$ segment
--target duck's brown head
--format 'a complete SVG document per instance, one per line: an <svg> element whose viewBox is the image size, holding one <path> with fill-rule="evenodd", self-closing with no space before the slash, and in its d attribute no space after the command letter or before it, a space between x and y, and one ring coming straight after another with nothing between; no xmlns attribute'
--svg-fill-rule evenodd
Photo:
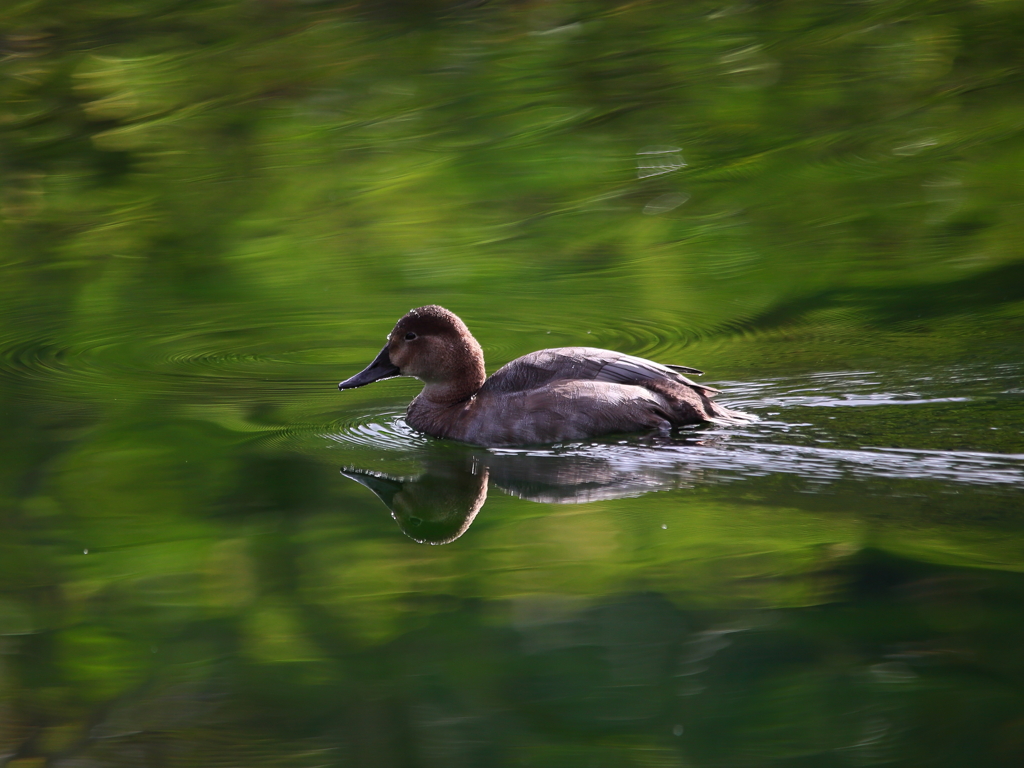
<svg viewBox="0 0 1024 768"><path fill-rule="evenodd" d="M339 389L355 388L380 380L397 376L412 376L425 382L424 395L429 399L441 402L455 402L469 397L482 386L485 376L482 350L462 320L448 310L436 305L430 305L411 310L399 320L389 335L387 343L371 364L361 372L339 384Z"/></svg>

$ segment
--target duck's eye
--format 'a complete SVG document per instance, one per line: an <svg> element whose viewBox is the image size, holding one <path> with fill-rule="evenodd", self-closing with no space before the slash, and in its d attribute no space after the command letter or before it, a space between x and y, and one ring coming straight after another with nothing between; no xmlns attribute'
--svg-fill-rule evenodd
<svg viewBox="0 0 1024 768"><path fill-rule="evenodd" d="M414 340L417 338L417 334L413 332L409 332L405 334L405 340L410 341Z"/></svg>

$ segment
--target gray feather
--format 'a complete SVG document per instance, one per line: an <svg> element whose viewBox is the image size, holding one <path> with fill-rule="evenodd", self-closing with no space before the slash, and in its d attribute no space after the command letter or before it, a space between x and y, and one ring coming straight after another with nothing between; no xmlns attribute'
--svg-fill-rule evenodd
<svg viewBox="0 0 1024 768"><path fill-rule="evenodd" d="M701 374L699 370L682 366L668 366L645 359L608 350L586 347L568 347L542 350L524 356L499 369L485 383L483 390L497 392L515 392L533 389L557 380L585 380L642 385L658 382L682 384L708 394L718 393L716 389L697 383L682 375L680 371Z"/></svg>

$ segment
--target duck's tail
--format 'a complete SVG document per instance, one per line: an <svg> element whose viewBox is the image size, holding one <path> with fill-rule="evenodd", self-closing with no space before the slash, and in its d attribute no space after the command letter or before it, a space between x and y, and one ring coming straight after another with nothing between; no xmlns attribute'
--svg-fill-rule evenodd
<svg viewBox="0 0 1024 768"><path fill-rule="evenodd" d="M705 408L707 421L715 424L733 426L747 424L758 420L758 416L727 408L713 400L714 395L700 394Z"/></svg>
<svg viewBox="0 0 1024 768"><path fill-rule="evenodd" d="M722 425L743 425L758 420L757 416L730 409L717 403L713 399L719 391L698 384L682 385L674 383L656 382L645 382L646 387L665 396L671 408L671 415L666 417L676 426L698 424L706 422Z"/></svg>
<svg viewBox="0 0 1024 768"><path fill-rule="evenodd" d="M725 426L734 426L746 424L760 420L758 416L739 411L726 408L714 402L709 400L710 409L708 408L712 415L706 419L707 422Z"/></svg>

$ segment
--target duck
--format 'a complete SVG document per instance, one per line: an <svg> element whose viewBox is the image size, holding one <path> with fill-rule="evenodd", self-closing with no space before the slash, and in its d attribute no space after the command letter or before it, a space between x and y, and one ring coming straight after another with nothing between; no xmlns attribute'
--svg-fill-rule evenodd
<svg viewBox="0 0 1024 768"><path fill-rule="evenodd" d="M482 348L459 316L438 305L413 308L395 323L382 350L365 369L338 384L341 391L400 376L417 377L424 387L408 406L405 422L414 429L431 436L484 447L510 447L574 442L605 435L655 431L665 434L678 427L705 424L736 425L757 419L753 416L724 407L713 400L719 390L694 382L684 374L703 375L703 371L685 366L663 364L619 352L591 347L565 347L539 350L515 359L487 377Z"/></svg>

